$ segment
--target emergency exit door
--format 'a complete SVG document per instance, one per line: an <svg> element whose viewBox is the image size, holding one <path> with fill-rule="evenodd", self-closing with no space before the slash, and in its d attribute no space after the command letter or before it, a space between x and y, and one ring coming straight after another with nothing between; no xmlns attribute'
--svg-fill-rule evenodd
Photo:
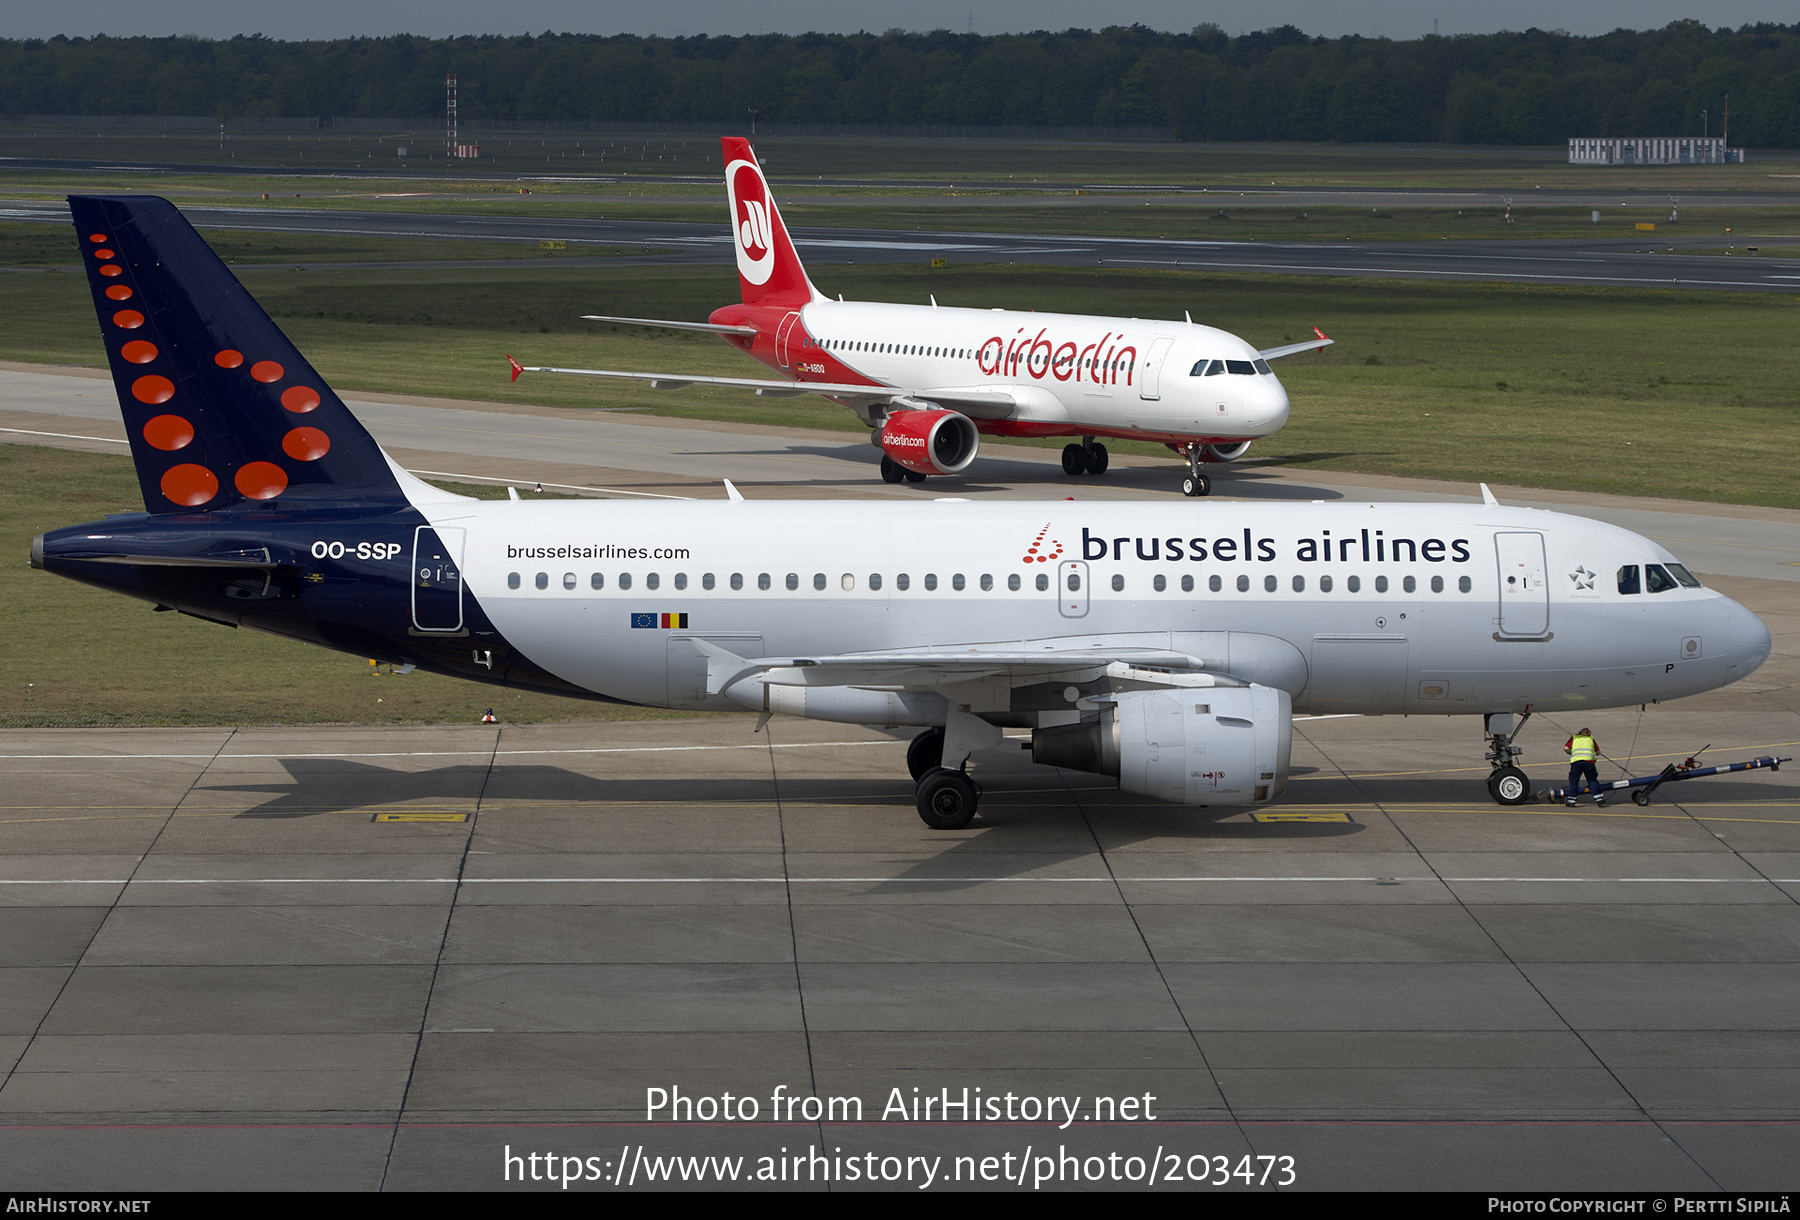
<svg viewBox="0 0 1800 1220"><path fill-rule="evenodd" d="M1499 635L1515 637L1542 637L1548 633L1549 590L1543 536L1536 532L1502 532L1495 535L1499 582Z"/></svg>
<svg viewBox="0 0 1800 1220"><path fill-rule="evenodd" d="M1055 591L1059 597L1059 609L1063 617L1076 618L1085 617L1089 608L1088 564L1078 561L1064 561L1058 565Z"/></svg>

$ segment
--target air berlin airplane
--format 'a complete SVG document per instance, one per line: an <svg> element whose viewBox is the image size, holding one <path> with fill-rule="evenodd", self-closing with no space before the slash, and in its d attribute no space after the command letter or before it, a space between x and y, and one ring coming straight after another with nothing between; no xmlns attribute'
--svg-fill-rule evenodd
<svg viewBox="0 0 1800 1220"><path fill-rule="evenodd" d="M523 366L512 360L513 380L522 372L553 372L642 381L666 390L701 384L750 389L765 397L816 393L848 406L870 427L889 484L963 472L977 456L980 434L1016 437L1079 436L1063 449L1063 468L1070 476L1105 473L1109 455L1099 436L1161 441L1189 460L1183 493L1200 497L1211 490L1201 464L1238 460L1256 439L1277 432L1289 417L1288 397L1266 361L1333 343L1315 327L1313 340L1260 351L1226 331L1193 323L1000 310L833 301L810 283L747 139L727 137L722 142L742 302L715 310L707 323L587 315L589 320L712 332L781 374L781 380Z"/></svg>

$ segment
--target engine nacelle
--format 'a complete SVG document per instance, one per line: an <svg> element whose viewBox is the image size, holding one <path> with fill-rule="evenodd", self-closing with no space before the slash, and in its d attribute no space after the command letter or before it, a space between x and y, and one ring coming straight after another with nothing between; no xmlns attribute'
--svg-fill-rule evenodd
<svg viewBox="0 0 1800 1220"><path fill-rule="evenodd" d="M879 435L879 446L890 459L916 473L934 475L959 473L970 465L978 453L979 433L972 419L955 411L937 409L933 410L900 410L888 415Z"/></svg>
<svg viewBox="0 0 1800 1220"><path fill-rule="evenodd" d="M1208 462L1230 462L1238 460L1246 455L1252 444L1250 439L1224 444L1213 443L1203 446L1202 460Z"/></svg>
<svg viewBox="0 0 1800 1220"><path fill-rule="evenodd" d="M1272 802L1285 791L1290 765L1292 739L1292 703L1287 691L1256 685L1246 687L1140 691L1118 694L1096 721L1038 729L1031 738L1034 762L1116 777L1123 790L1182 804L1214 806L1256 805Z"/></svg>

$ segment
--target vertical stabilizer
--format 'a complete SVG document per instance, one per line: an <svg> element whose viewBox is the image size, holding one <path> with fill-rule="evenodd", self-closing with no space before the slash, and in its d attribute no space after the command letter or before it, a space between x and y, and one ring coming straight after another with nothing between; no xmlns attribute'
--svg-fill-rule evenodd
<svg viewBox="0 0 1800 1220"><path fill-rule="evenodd" d="M232 510L275 502L405 502L396 477L376 442L171 203L155 196L70 197L69 203L146 506L153 513Z"/></svg>
<svg viewBox="0 0 1800 1220"><path fill-rule="evenodd" d="M769 187L747 138L723 137L722 144L725 178L743 303L802 306L816 296L779 213Z"/></svg>

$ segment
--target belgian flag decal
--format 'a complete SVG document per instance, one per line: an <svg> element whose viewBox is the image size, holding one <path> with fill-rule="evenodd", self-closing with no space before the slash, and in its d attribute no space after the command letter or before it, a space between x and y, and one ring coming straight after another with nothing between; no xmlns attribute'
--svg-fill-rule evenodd
<svg viewBox="0 0 1800 1220"><path fill-rule="evenodd" d="M654 629L660 627L666 629L686 629L689 625L689 614L683 613L632 612L630 616L630 627L636 629Z"/></svg>

